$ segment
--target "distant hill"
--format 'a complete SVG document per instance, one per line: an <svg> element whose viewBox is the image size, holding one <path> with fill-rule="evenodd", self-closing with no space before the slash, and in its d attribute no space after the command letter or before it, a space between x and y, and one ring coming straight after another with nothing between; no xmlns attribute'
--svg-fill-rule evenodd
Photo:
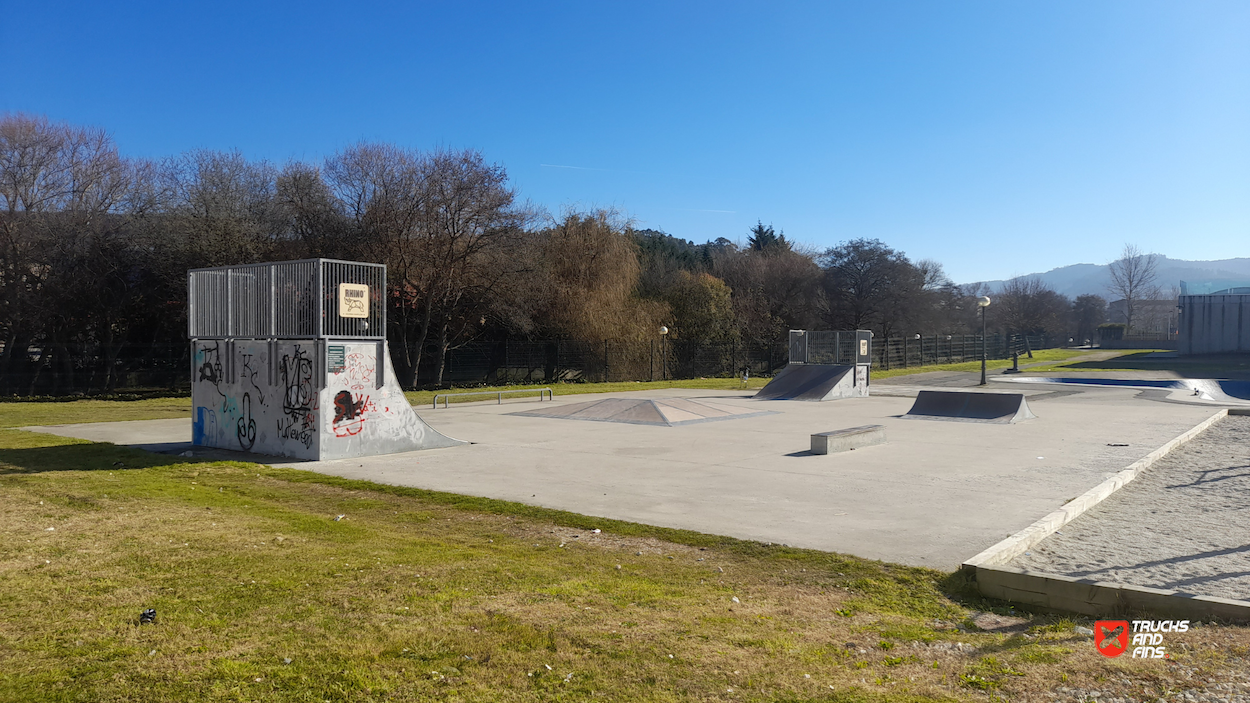
<svg viewBox="0 0 1250 703"><path fill-rule="evenodd" d="M1231 285L1250 283L1250 258L1238 258L1210 261L1191 261L1172 259L1160 255L1157 268L1157 282L1167 294L1171 287L1178 286L1181 280L1191 283L1217 283ZM1111 300L1114 296L1107 290L1110 280L1109 265L1075 264L1054 269L1048 272L1028 275L1039 278L1058 292L1071 298L1085 294L1095 294ZM996 280L973 283L969 285L987 284L991 289L998 289L1005 281Z"/></svg>

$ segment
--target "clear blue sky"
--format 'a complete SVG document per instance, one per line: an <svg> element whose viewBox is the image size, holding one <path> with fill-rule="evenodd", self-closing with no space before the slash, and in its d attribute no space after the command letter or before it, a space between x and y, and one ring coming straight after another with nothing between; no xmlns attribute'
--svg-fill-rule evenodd
<svg viewBox="0 0 1250 703"><path fill-rule="evenodd" d="M411 147L474 147L505 166L523 196L557 213L563 206L614 206L646 226L699 242L720 236L741 240L758 218L783 230L792 239L821 248L855 237L878 238L914 257L938 259L957 282L1006 277L1078 262L1106 263L1128 242L1175 258L1206 259L1250 255L1250 2L1021 2L603 3L35 2L0 0L0 111L23 111L110 129L125 154L158 158L194 148L239 149L250 158L318 160L357 140L383 140Z"/></svg>

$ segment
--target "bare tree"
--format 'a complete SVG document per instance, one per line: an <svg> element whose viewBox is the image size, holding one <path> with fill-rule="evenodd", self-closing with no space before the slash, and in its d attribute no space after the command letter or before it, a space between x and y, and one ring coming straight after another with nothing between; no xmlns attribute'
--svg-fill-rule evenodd
<svg viewBox="0 0 1250 703"><path fill-rule="evenodd" d="M388 315L389 335L394 343L392 357L400 382L410 387L414 382L435 312L425 296L434 273L426 260L421 221L426 198L424 188L424 156L417 152L379 143L357 143L326 159L323 174L337 209L348 224L352 250L358 258L387 264L391 303Z"/></svg>
<svg viewBox="0 0 1250 703"><path fill-rule="evenodd" d="M929 330L935 307L946 297L940 294L945 290L952 294L954 289L936 262L924 261L919 266L913 263L901 252L896 251L877 240L860 239L844 243L826 251L822 257L825 321L836 329L874 329L887 339L892 335L922 329Z"/></svg>
<svg viewBox="0 0 1250 703"><path fill-rule="evenodd" d="M112 387L112 364L129 323L135 319L134 303L141 296L139 271L145 258L130 236L129 225L151 205L152 165L128 161L118 154L114 141L104 130L51 122L45 118L19 114L0 117L0 323L4 345L0 371L20 376L30 371L32 388L39 369L51 365L60 390L71 391L75 370L82 365L82 348L92 344L100 347L106 387ZM32 368L26 349L38 343L40 357Z"/></svg>
<svg viewBox="0 0 1250 703"><path fill-rule="evenodd" d="M726 282L733 291L733 303L739 334L745 340L759 344L769 344L783 337L787 329L807 329L816 326L816 313L819 303L821 272L810 252L795 250L789 247L770 246L763 250L750 249L738 250L731 245L721 248L712 261L712 272Z"/></svg>
<svg viewBox="0 0 1250 703"><path fill-rule="evenodd" d="M1134 245L1125 243L1121 257L1109 265L1111 283L1108 287L1111 292L1117 295L1125 301L1126 332L1132 332L1137 302L1158 298L1159 291L1156 281L1157 257L1153 254L1143 254L1139 248Z"/></svg>
<svg viewBox="0 0 1250 703"><path fill-rule="evenodd" d="M1023 335L1028 356L1032 358L1032 349L1027 336L1053 333L1065 329L1066 315L1071 306L1070 301L1052 289L1040 279L1035 277L1017 277L1006 282L997 294L999 310L998 317L1010 333Z"/></svg>
<svg viewBox="0 0 1250 703"><path fill-rule="evenodd" d="M437 150L427 158L425 183L427 198L422 220L427 265L433 275L424 291L429 305L435 308L435 384L442 385L446 353L453 343L483 326L489 303L499 287L516 271L518 260L506 253L520 244L535 215L531 209L517 202L516 191L509 186L506 171L502 165L487 163L479 150Z"/></svg>

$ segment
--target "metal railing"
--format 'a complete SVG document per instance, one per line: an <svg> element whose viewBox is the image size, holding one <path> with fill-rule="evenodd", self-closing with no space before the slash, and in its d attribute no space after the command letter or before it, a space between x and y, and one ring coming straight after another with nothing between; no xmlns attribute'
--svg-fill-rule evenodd
<svg viewBox="0 0 1250 703"><path fill-rule="evenodd" d="M193 339L264 338L294 339L325 338L384 339L386 330L386 265L323 259L304 260L194 269L188 272L188 336ZM344 299L352 309L339 309Z"/></svg>
<svg viewBox="0 0 1250 703"><path fill-rule="evenodd" d="M437 410L440 397L443 399L445 409L449 407L449 398L454 397L459 397L483 395L497 395L498 399L498 404L502 404L502 398L504 394L523 393L531 393L538 392L539 402L543 402L543 394L547 393L547 400L554 400L553 391L549 388L540 388L536 389L526 389L453 393L435 394L433 401L433 408Z"/></svg>

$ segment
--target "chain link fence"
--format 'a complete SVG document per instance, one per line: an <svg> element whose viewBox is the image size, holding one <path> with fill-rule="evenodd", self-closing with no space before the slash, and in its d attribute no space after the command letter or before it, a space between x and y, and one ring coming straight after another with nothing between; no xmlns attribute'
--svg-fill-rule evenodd
<svg viewBox="0 0 1250 703"><path fill-rule="evenodd" d="M470 343L448 351L444 373L444 384L466 385L471 384L539 383L566 381L641 381L705 377L729 377L749 373L753 375L771 375L788 362L786 342L780 341L770 344L749 344L738 342L708 343L685 343L666 340L636 343L609 341L590 342L571 340L533 341L486 341ZM422 365L417 378L430 378L434 363L432 359Z"/></svg>
<svg viewBox="0 0 1250 703"><path fill-rule="evenodd" d="M707 377L771 376L788 364L789 350L786 340L765 344L738 342L686 343L664 339L647 342L553 340L545 341L475 341L447 351L442 386L453 386L592 381L642 381ZM175 393L190 392L189 344L129 344L116 347L63 345L32 346L24 350L0 349L0 394L10 396L71 396L143 391ZM873 339L873 367L883 370L935 364L977 361L982 357L980 335L942 335L934 337ZM1009 358L1014 351L1025 352L1025 339L1019 336L990 335L985 341L988 358ZM437 360L427 353L419 369L417 388L432 388ZM845 339L837 363L850 363L853 336ZM1030 337L1028 349L1044 349L1049 340Z"/></svg>
<svg viewBox="0 0 1250 703"><path fill-rule="evenodd" d="M914 336L873 340L873 353L874 367L884 370L936 364L961 363L980 360L982 352L982 335L938 335L918 338ZM1013 353L1025 354L1027 350L1037 350L1054 346L1051 340L1038 336L1009 335L996 334L985 337L985 351L988 359L1009 359Z"/></svg>

